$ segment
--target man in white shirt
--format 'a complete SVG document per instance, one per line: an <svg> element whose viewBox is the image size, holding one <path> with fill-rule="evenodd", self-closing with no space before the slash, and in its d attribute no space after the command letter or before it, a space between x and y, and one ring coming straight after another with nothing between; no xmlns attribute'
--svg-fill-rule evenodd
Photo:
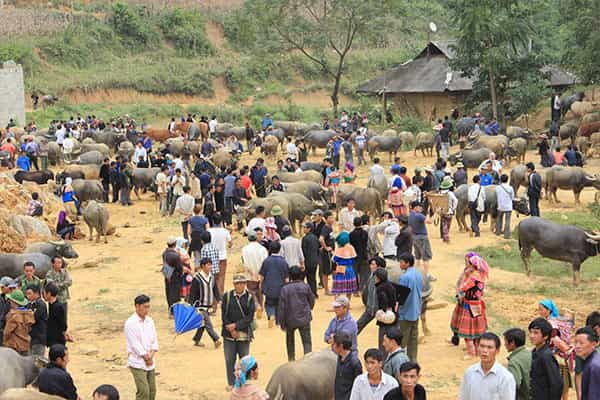
<svg viewBox="0 0 600 400"><path fill-rule="evenodd" d="M383 247L383 252L384 258L389 259L396 259L397 253L397 248L395 242L395 240L398 235L400 231L399 225L391 212L385 211L383 214L383 221L377 225L372 228L377 233L384 232Z"/></svg>
<svg viewBox="0 0 600 400"><path fill-rule="evenodd" d="M255 228L261 228L263 232L265 231L266 215L265 206L257 206L255 211L256 215L248 222L246 229L246 235L250 235L251 232L255 232Z"/></svg>
<svg viewBox="0 0 600 400"><path fill-rule="evenodd" d="M207 230L211 236L211 241L217 249L219 253L219 271L216 275L217 286L219 287L219 292L224 294L224 283L227 266L227 248L231 248L232 244L232 239L229 231L222 226L222 218L219 213L213 216L213 226Z"/></svg>
<svg viewBox="0 0 600 400"><path fill-rule="evenodd" d="M295 163L298 159L298 151L297 147L290 136L287 139L288 142L286 146L287 154L287 158L291 159Z"/></svg>
<svg viewBox="0 0 600 400"><path fill-rule="evenodd" d="M172 198L170 208L170 215L172 215L174 211L176 202L179 197L183 195L184 192L182 187L186 186L186 180L182 173L181 169L177 168L175 171L175 175L171 177L170 185L172 188Z"/></svg>
<svg viewBox="0 0 600 400"><path fill-rule="evenodd" d="M168 125L168 130L170 134L174 134L175 132L175 127L176 125L175 118L172 118Z"/></svg>
<svg viewBox="0 0 600 400"><path fill-rule="evenodd" d="M175 206L175 210L179 215L182 228L183 236L186 240L189 240L188 235L188 229L189 219L192 217L195 204L195 198L190 194L191 188L188 186L184 186L183 189L184 194L179 197L176 202Z"/></svg>
<svg viewBox="0 0 600 400"><path fill-rule="evenodd" d="M66 130L63 125L59 125L59 126L55 133L56 141L57 144L62 147L65 138L66 132Z"/></svg>
<svg viewBox="0 0 600 400"><path fill-rule="evenodd" d="M126 339L126 348L128 355L128 366L133 376L136 387L136 400L155 400L156 396L155 371L155 362L154 357L159 348L155 326L152 318L148 315L150 310L150 298L145 295L139 295L134 299L135 309L135 313L128 318L124 326L124 331Z"/></svg>
<svg viewBox="0 0 600 400"><path fill-rule="evenodd" d="M503 167L503 162L500 161L496 159L496 156L494 152L491 152L488 159L484 160L480 165L478 169L479 170L483 169L487 169L487 162L491 162L492 166L492 170L493 170L499 174L500 174Z"/></svg>
<svg viewBox="0 0 600 400"><path fill-rule="evenodd" d="M339 222L343 230L349 233L354 229L354 219L361 216L363 213L355 208L355 199L349 198L346 203L347 206L340 211Z"/></svg>
<svg viewBox="0 0 600 400"><path fill-rule="evenodd" d="M359 128L358 133L355 138L354 140L356 144L358 152L358 165L366 164L366 161L364 157L364 151L366 147L367 138L366 133L366 129L363 125L363 127Z"/></svg>
<svg viewBox="0 0 600 400"><path fill-rule="evenodd" d="M378 349L370 349L365 352L364 359L366 372L356 377L351 391L350 400L382 400L388 392L398 386L397 380L393 377L383 372L383 353Z"/></svg>
<svg viewBox="0 0 600 400"><path fill-rule="evenodd" d="M155 181L157 188L157 194L159 198L159 208L161 216L165 217L168 212L167 194L168 188L168 181L167 174L168 168L165 164L161 169L161 172L158 173L155 179Z"/></svg>
<svg viewBox="0 0 600 400"><path fill-rule="evenodd" d="M210 120L208 124L209 128L210 136L214 138L216 135L216 130L218 123L216 116L213 115Z"/></svg>
<svg viewBox="0 0 600 400"><path fill-rule="evenodd" d="M480 237L480 232L479 223L481 219L481 216L485 210L485 204L486 194L485 188L480 185L480 175L474 175L472 179L473 183L468 189L468 202L471 225L471 229L475 237Z"/></svg>
<svg viewBox="0 0 600 400"><path fill-rule="evenodd" d="M304 254L302 251L301 243L299 239L293 237L291 229L289 226L285 225L282 229L282 235L280 255L284 257L290 268L293 266L299 266L304 271Z"/></svg>
<svg viewBox="0 0 600 400"><path fill-rule="evenodd" d="M370 171L370 175L371 177L377 175L383 175L386 173L385 172L384 168L380 165L379 166L380 159L377 157L376 156L373 160L374 165L371 167Z"/></svg>
<svg viewBox="0 0 600 400"><path fill-rule="evenodd" d="M71 163L72 159L72 154L74 146L74 142L69 135L64 139L63 144L63 153L64 161L67 163Z"/></svg>
<svg viewBox="0 0 600 400"><path fill-rule="evenodd" d="M513 188L508 183L508 175L502 174L500 178L500 185L497 185L495 189L496 193L498 214L496 224L496 235L500 235L502 233L503 219L504 221L504 239L510 239L510 220L513 207L513 201L515 197Z"/></svg>
<svg viewBox="0 0 600 400"><path fill-rule="evenodd" d="M147 153L146 149L142 146L142 142L140 141L136 143L136 147L134 153L133 161L136 165L140 160L140 156L143 161L147 161Z"/></svg>
<svg viewBox="0 0 600 400"><path fill-rule="evenodd" d="M257 235L256 231L252 230L247 235L249 243L242 248L242 252L241 261L246 270L246 275L248 279L247 284L247 289L254 297L256 301L257 313L257 317L262 315L263 299L262 291L260 285L261 278L259 273L263 262L268 256L268 252L265 247L260 244L257 240Z"/></svg>
<svg viewBox="0 0 600 400"><path fill-rule="evenodd" d="M480 338L478 349L480 356L480 362L469 367L465 372L461 386L458 400L514 400L516 397L516 385L513 375L504 367L495 360L500 350L500 339L496 334L489 332L485 332Z"/></svg>

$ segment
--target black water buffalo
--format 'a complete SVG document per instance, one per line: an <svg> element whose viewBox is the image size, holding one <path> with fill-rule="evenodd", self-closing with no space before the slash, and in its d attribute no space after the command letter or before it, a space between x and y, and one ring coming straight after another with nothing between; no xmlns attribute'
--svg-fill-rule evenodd
<svg viewBox="0 0 600 400"><path fill-rule="evenodd" d="M331 139L337 135L336 131L330 130L311 130L304 135L303 140L307 146L311 147L314 153L317 147L321 148L325 148L327 144Z"/></svg>
<svg viewBox="0 0 600 400"><path fill-rule="evenodd" d="M154 188L155 183L155 179L160 171L160 167L153 167L149 168L136 168L132 169L131 174L131 182L135 193L138 199L140 199L139 192L140 189L145 190Z"/></svg>
<svg viewBox="0 0 600 400"><path fill-rule="evenodd" d="M0 253L0 275L15 278L23 273L23 266L25 262L33 262L36 267L35 275L43 279L51 267L51 259L46 254L38 253L25 253L21 254L5 253Z"/></svg>
<svg viewBox="0 0 600 400"><path fill-rule="evenodd" d="M69 177L74 180L77 179L85 179L85 175L84 172L79 170L79 171L66 172L64 171L56 175L56 183L61 185L65 183L65 178Z"/></svg>
<svg viewBox="0 0 600 400"><path fill-rule="evenodd" d="M473 149L475 150L467 149L463 149L457 153L450 155L448 159L451 165L455 165L459 161L463 163L466 168L473 168L477 169L481 164L484 160L489 159L489 156L492 150L486 148Z"/></svg>
<svg viewBox="0 0 600 400"><path fill-rule="evenodd" d="M456 218L460 231L467 231L471 229L466 223L465 217L469 213L468 204L468 185L464 184L459 186L454 192L457 198L458 202L455 213ZM486 197L484 204L485 209L484 214L490 215L491 229L495 229L497 216L498 214L497 208L496 185L490 185L484 187ZM528 201L524 198L519 198L515 197L513 201L513 208L518 214L529 215Z"/></svg>
<svg viewBox="0 0 600 400"><path fill-rule="evenodd" d="M32 243L27 246L24 252L27 253L40 253L45 254L52 259L53 257L58 256L64 258L71 259L78 258L78 254L75 250L70 242L62 240L56 241L40 242Z"/></svg>
<svg viewBox="0 0 600 400"><path fill-rule="evenodd" d="M369 139L367 143L367 147L369 154L372 160L374 158L377 151L388 152L390 162L392 159L392 152L395 157L401 147L402 143L399 136L375 136Z"/></svg>
<svg viewBox="0 0 600 400"><path fill-rule="evenodd" d="M304 161L300 163L300 169L303 171L313 170L314 171L320 172L322 168L322 164L323 163L319 162Z"/></svg>
<svg viewBox="0 0 600 400"><path fill-rule="evenodd" d="M89 135L95 142L100 143L106 144L110 149L117 150L120 143L126 141L127 139L124 133L116 132L109 129L106 129L102 131L90 131Z"/></svg>
<svg viewBox="0 0 600 400"><path fill-rule="evenodd" d="M466 136L470 134L474 129L476 123L476 119L467 117L466 117L459 119L456 123L456 128L459 135L460 136Z"/></svg>
<svg viewBox="0 0 600 400"><path fill-rule="evenodd" d="M23 388L32 383L37 379L40 371L40 367L37 362L37 358L33 356L22 356L12 349L7 347L0 347L0 393L12 388Z"/></svg>
<svg viewBox="0 0 600 400"><path fill-rule="evenodd" d="M286 363L278 367L273 373L267 385L266 390L272 400L331 400L335 396L333 395L336 367L336 355L329 349L319 351L307 354L302 359Z"/></svg>
<svg viewBox="0 0 600 400"><path fill-rule="evenodd" d="M520 251L526 273L531 274L528 261L533 249L536 249L541 256L552 259L572 263L574 284L578 285L580 281L580 272L581 264L589 257L598 255L600 251L600 233L591 233L572 225L561 225L539 217L530 217L519 223L517 228Z"/></svg>
<svg viewBox="0 0 600 400"><path fill-rule="evenodd" d="M54 175L52 171L48 170L36 171L24 171L20 170L14 173L14 177L17 182L21 184L26 181L34 182L38 184L46 184L50 180L54 179Z"/></svg>
<svg viewBox="0 0 600 400"><path fill-rule="evenodd" d="M593 187L600 191L600 177L588 174L582 167L572 167L554 166L554 167L547 169L545 176L548 198L552 201L553 197L555 202L559 202L556 195L557 189L569 190L573 191L576 203L580 204L580 192L586 187Z"/></svg>

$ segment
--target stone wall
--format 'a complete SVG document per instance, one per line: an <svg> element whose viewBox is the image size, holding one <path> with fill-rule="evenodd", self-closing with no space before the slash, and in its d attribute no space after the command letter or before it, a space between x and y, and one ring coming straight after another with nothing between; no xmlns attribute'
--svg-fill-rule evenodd
<svg viewBox="0 0 600 400"><path fill-rule="evenodd" d="M22 126L26 123L25 118L25 98L23 72L21 65L18 65L11 61L2 63L0 59L0 127L5 127L10 118L14 118L18 125Z"/></svg>

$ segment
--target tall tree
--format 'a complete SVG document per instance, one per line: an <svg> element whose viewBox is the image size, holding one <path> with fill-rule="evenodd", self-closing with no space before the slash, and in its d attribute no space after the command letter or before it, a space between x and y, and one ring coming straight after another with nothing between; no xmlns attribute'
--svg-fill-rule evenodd
<svg viewBox="0 0 600 400"><path fill-rule="evenodd" d="M535 34L531 20L533 2L521 0L449 0L448 4L455 23L457 43L454 47L455 57L449 62L452 68L475 80L474 86L488 85L494 119L498 117L498 102L504 93L516 80L516 74L534 73L541 66L535 52L529 49L530 41ZM523 70L526 66L528 71Z"/></svg>
<svg viewBox="0 0 600 400"><path fill-rule="evenodd" d="M600 80L600 64L599 60L600 48L600 0L567 0L564 8L566 25L571 34L566 37L567 44L565 47L566 51L563 60L566 64L570 65L584 83L593 83L597 84Z"/></svg>
<svg viewBox="0 0 600 400"><path fill-rule="evenodd" d="M318 65L324 74L334 81L331 96L334 116L338 115L339 95L346 59L361 35L367 36L372 31L386 28L380 23L388 13L392 11L392 0L251 0L255 14L261 20L256 22L270 34L280 39L285 51L296 51Z"/></svg>

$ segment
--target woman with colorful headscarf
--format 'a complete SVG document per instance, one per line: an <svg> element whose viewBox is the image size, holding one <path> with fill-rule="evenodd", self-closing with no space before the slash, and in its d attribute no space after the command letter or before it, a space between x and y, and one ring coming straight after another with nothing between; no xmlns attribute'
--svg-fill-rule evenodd
<svg viewBox="0 0 600 400"><path fill-rule="evenodd" d="M248 355L241 358L235 372L236 377L235 384L230 397L231 400L269 400L269 394L252 383L249 383L250 380L258 380L258 366L254 356Z"/></svg>
<svg viewBox="0 0 600 400"><path fill-rule="evenodd" d="M353 163L351 162L346 162L345 165L344 173L343 175L344 183L354 183L357 177L355 173L355 168Z"/></svg>
<svg viewBox="0 0 600 400"><path fill-rule="evenodd" d="M451 328L455 336L464 339L466 343L467 355L465 358L470 358L476 356L476 342L479 338L487 329L486 307L482 298L485 286L489 273L489 267L485 260L479 255L475 253L468 253L465 257L465 267L457 283L456 289L457 293L457 304L454 309L451 321Z"/></svg>
<svg viewBox="0 0 600 400"><path fill-rule="evenodd" d="M182 263L183 271L182 281L180 294L182 298L187 298L189 294L193 277L193 272L191 264L191 260L187 250L188 240L183 237L178 237L176 240L176 245L175 249L180 257Z"/></svg>
<svg viewBox="0 0 600 400"><path fill-rule="evenodd" d="M353 268L353 265L357 255L355 249L350 243L350 238L348 232L341 232L336 238L337 246L333 257L333 261L335 265L335 269L333 272L333 287L331 293L335 295L343 294L347 294L350 299L352 293L356 293L358 289L357 286L356 275Z"/></svg>
<svg viewBox="0 0 600 400"><path fill-rule="evenodd" d="M575 357L576 355L574 349L570 344L574 325L573 315L567 315L561 316L554 302L550 299L544 299L538 303L538 307L537 312L539 316L548 320L553 328L550 337L549 346L558 362L563 382L563 390L562 399L567 400L569 389L574 386L571 378L571 373L574 368Z"/></svg>

